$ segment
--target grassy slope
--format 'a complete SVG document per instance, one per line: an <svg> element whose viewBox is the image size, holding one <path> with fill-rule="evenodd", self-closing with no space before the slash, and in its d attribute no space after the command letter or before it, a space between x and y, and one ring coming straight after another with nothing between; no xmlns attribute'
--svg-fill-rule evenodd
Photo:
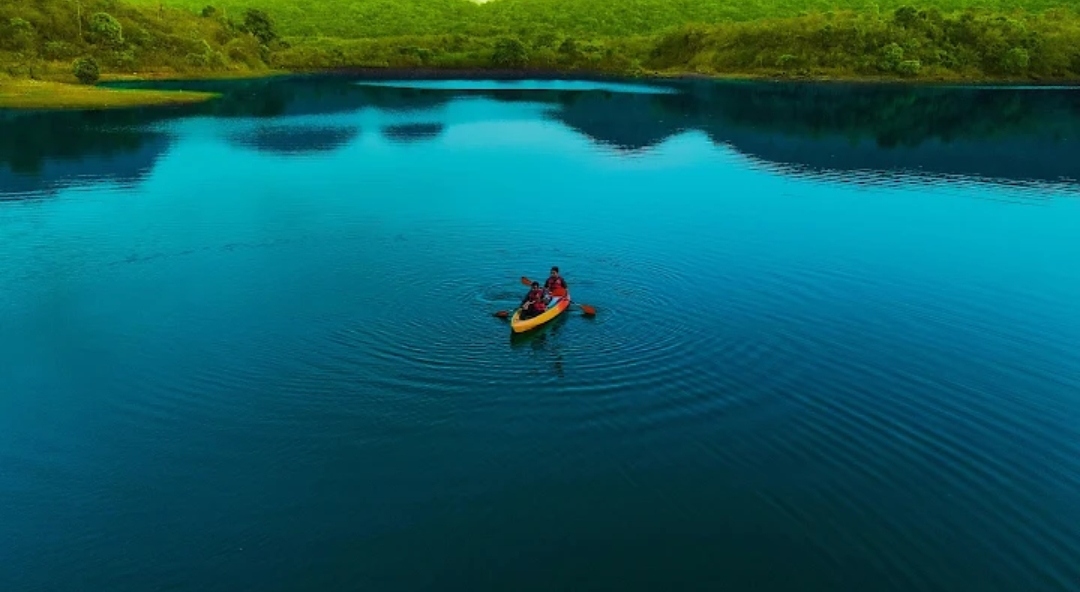
<svg viewBox="0 0 1080 592"><path fill-rule="evenodd" d="M157 104L206 100L210 95L194 94L168 96L164 93L136 93L96 90L76 86L72 63L77 58L93 58L99 65L103 76L160 74L196 76L243 75L268 71L258 41L219 19L203 19L181 8L149 9L112 0L82 0L81 29L76 4L68 0L0 0L0 107L47 107L60 106L109 107L130 104ZM93 14L106 11L121 25L121 38L107 41L95 36L91 25ZM16 84L12 81L28 79L73 85Z"/></svg>
<svg viewBox="0 0 1080 592"><path fill-rule="evenodd" d="M282 34L288 36L320 35L347 38L454 33L476 33L491 29L519 32L544 28L581 36L604 36L646 34L689 23L705 24L793 17L808 13L853 11L861 13L890 12L903 5L913 4L922 9L936 8L943 13L978 8L999 12L1041 12L1052 8L1077 7L1077 3L1066 0L495 0L481 4L465 0L131 0L135 3L155 7L162 1L167 5L197 11L209 4L237 16L246 8L261 8L275 16Z"/></svg>
<svg viewBox="0 0 1080 592"><path fill-rule="evenodd" d="M82 0L82 31L72 0L0 0L0 77L73 82L72 59L89 56L99 61L104 77L180 77L245 76L272 71L362 66L605 72L620 75L696 73L717 76L769 76L868 79L895 78L933 80L1080 80L1080 13L1051 8L1069 0L990 0L979 10L959 11L975 4L974 0L909 0L923 8L894 8L906 0L833 0L728 1L724 0L497 0L481 5L463 0ZM245 29L245 7L267 9L284 41L264 36L265 44ZM117 43L96 39L91 31L92 14L107 11L121 23L124 38ZM0 106L40 104L47 94L8 84ZM113 95L68 90L68 96L105 105L116 100ZM219 4L211 17L198 15L207 4Z"/></svg>
<svg viewBox="0 0 1080 592"><path fill-rule="evenodd" d="M31 80L10 80L0 80L0 106L19 109L102 109L138 106L186 104L208 100L218 96L212 93L190 92L174 92L143 90L112 90L90 86Z"/></svg>
<svg viewBox="0 0 1080 592"><path fill-rule="evenodd" d="M379 67L492 68L601 71L619 74L676 73L735 76L950 80L1080 80L1080 17L1075 0L496 0L482 4L462 0L162 0L170 5L192 9L213 1L232 14L252 5L268 10L292 45L269 58L278 67L296 69L365 65ZM131 0L147 4L160 0Z"/></svg>

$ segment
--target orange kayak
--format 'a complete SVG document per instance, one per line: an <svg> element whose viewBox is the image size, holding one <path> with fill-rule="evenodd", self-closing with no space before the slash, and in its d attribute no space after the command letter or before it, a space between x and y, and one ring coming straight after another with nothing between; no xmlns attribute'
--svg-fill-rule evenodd
<svg viewBox="0 0 1080 592"><path fill-rule="evenodd" d="M516 310L510 322L513 333L522 333L534 329L543 325L558 317L561 314L569 307L571 302L569 294L562 296L554 296L548 304L547 310L539 315L525 319L521 319L522 310L520 308Z"/></svg>

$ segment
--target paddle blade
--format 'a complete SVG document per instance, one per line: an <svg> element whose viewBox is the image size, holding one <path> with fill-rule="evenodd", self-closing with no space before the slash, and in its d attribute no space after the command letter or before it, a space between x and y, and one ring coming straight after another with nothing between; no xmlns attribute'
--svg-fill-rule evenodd
<svg viewBox="0 0 1080 592"><path fill-rule="evenodd" d="M511 314L507 311L498 311L494 313L494 316L500 318L508 318Z"/></svg>
<svg viewBox="0 0 1080 592"><path fill-rule="evenodd" d="M582 304L579 306L584 314L588 316L595 316L596 312L595 308L591 306Z"/></svg>
<svg viewBox="0 0 1080 592"><path fill-rule="evenodd" d="M531 288L532 282L533 281L526 277L523 276L520 280L521 283L526 286L530 286Z"/></svg>

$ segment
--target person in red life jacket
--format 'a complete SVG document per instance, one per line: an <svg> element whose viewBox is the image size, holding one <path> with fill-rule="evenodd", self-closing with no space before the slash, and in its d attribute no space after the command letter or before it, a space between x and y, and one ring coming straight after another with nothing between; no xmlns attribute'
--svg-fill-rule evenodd
<svg viewBox="0 0 1080 592"><path fill-rule="evenodd" d="M559 268L556 266L551 268L549 277L546 281L544 287L552 296L565 297L567 294L568 286L564 278L560 277Z"/></svg>
<svg viewBox="0 0 1080 592"><path fill-rule="evenodd" d="M538 298L526 304L526 318L531 318L539 315L545 312L547 309L543 296Z"/></svg>
<svg viewBox="0 0 1080 592"><path fill-rule="evenodd" d="M546 310L545 298L546 294L545 291L538 282L533 282L531 289L522 302L522 318L530 318L542 313Z"/></svg>
<svg viewBox="0 0 1080 592"><path fill-rule="evenodd" d="M545 290L541 287L539 283L534 281L531 286L530 290L523 299L521 303L521 307L525 307L530 303L536 301L543 301L545 297Z"/></svg>

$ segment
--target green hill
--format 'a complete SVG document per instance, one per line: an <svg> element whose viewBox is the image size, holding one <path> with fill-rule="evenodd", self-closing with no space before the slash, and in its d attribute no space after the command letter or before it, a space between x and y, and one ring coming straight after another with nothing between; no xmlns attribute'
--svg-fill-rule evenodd
<svg viewBox="0 0 1080 592"><path fill-rule="evenodd" d="M265 69L265 52L260 46L259 40L246 32L243 27L223 20L202 18L186 10L173 8L154 9L112 0L0 0L0 72L16 77L73 78L71 63L77 58L92 58L103 72L121 74L149 70L198 73L225 72L238 73Z"/></svg>
<svg viewBox="0 0 1080 592"><path fill-rule="evenodd" d="M779 0L775 2L700 0L493 0L485 5L462 0L83 0L0 0L0 77L75 82L77 72L83 82L95 81L99 72L107 76L236 76L276 69L299 70L358 67L585 72L622 75L665 74L870 79L1080 81L1080 14L1054 0L993 0L976 10L968 0L918 0L917 8L889 0L873 5L867 0ZM0 98L19 92L10 83Z"/></svg>
<svg viewBox="0 0 1080 592"><path fill-rule="evenodd" d="M539 28L581 36L646 35L689 23L706 24L788 17L827 12L888 13L907 4L913 4L919 9L934 9L946 13L974 8L1007 14L1019 10L1036 13L1055 8L1079 8L1080 3L1060 0L839 0L494 0L481 4L466 0L131 0L135 3L155 7L160 3L200 13L208 4L228 14L240 15L247 7L265 10L276 17L282 34L288 36L323 36L347 38L466 33L515 32L521 34Z"/></svg>

